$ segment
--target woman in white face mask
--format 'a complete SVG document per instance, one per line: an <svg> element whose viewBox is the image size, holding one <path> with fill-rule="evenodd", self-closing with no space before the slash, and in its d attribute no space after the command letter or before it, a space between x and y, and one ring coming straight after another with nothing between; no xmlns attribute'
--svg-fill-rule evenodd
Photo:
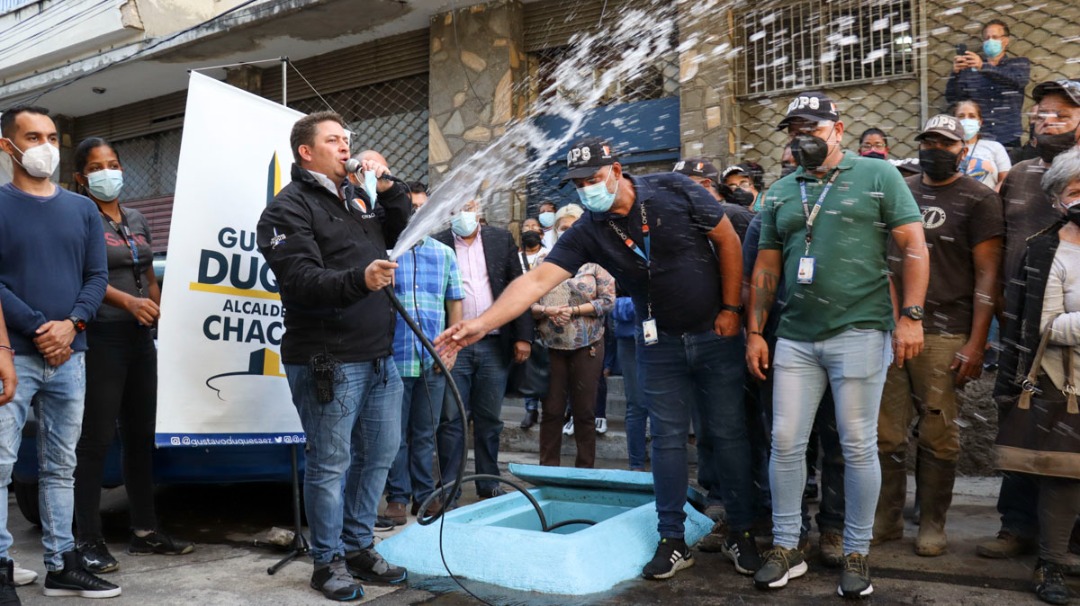
<svg viewBox="0 0 1080 606"><path fill-rule="evenodd" d="M964 130L965 142L968 152L961 165L961 171L997 191L1011 168L1011 162L1006 150L999 142L981 137L980 132L983 120L980 107L976 101L967 100L955 103L948 112L960 120Z"/></svg>
<svg viewBox="0 0 1080 606"><path fill-rule="evenodd" d="M75 179L79 192L88 196L98 207L105 235L109 281L103 305L87 327L86 390L82 433L76 449L75 507L78 532L77 547L86 569L98 574L118 569L119 562L110 554L103 539L100 516L100 495L106 457L118 424L125 454L123 459L125 486L130 504L132 534L129 552L137 554L179 554L192 552L192 543L174 539L158 531L153 499L152 456L156 416L157 363L152 328L159 317L160 289L153 271L150 227L138 210L122 208L118 202L124 175L117 151L101 138L86 139L75 149Z"/></svg>

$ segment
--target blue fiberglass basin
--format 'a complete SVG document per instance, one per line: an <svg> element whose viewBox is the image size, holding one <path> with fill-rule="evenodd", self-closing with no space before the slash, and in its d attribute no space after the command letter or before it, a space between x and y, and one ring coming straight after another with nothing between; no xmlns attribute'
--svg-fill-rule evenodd
<svg viewBox="0 0 1080 606"><path fill-rule="evenodd" d="M565 520L586 519L596 524L574 524L543 533L537 514L524 495L515 492L453 510L440 521L426 527L413 523L396 535L378 544L377 548L390 562L407 567L414 574L448 576L439 554L439 525L443 524L443 548L447 565L455 575L514 589L558 594L579 595L606 591L622 581L639 577L642 567L651 559L659 539L651 473L616 470L592 470L511 464L511 473L537 486L529 490L545 513L549 526ZM694 544L710 530L713 522L687 504L686 541Z"/></svg>

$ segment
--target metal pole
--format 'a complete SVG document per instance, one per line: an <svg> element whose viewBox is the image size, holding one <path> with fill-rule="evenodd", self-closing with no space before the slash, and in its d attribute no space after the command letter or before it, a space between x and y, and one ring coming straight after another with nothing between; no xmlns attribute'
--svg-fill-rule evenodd
<svg viewBox="0 0 1080 606"><path fill-rule="evenodd" d="M918 69L920 73L919 81L920 93L920 125L925 124L929 117L929 86L928 81L930 33L927 29L928 25L926 0L919 0L919 32L922 38L922 44L918 54ZM913 35L912 40L913 44L919 42L919 38Z"/></svg>
<svg viewBox="0 0 1080 606"><path fill-rule="evenodd" d="M288 57L281 57L282 81L282 98L281 105L287 105L287 66L289 61Z"/></svg>

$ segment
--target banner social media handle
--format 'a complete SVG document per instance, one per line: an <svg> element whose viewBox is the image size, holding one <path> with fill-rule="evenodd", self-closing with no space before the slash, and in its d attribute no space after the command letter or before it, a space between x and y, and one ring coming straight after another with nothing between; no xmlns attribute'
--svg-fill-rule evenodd
<svg viewBox="0 0 1080 606"><path fill-rule="evenodd" d="M292 156L289 145L290 128L304 114L192 71L190 78L172 216L159 334L159 368L156 440L157 446L203 446L302 443L304 438L280 359L284 312L275 278L255 245L255 230L262 211L288 181Z"/></svg>

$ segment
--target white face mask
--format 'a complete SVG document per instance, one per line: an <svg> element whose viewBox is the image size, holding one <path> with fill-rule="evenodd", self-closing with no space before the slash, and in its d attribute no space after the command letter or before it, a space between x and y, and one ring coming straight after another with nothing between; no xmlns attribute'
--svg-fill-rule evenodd
<svg viewBox="0 0 1080 606"><path fill-rule="evenodd" d="M60 156L58 148L48 143L29 148L25 151L18 148L11 139L8 139L12 146L23 154L22 161L14 160L25 169L30 176L37 178L48 178L56 171L60 161Z"/></svg>
<svg viewBox="0 0 1080 606"><path fill-rule="evenodd" d="M119 170L107 169L103 169L86 175L87 181L87 189L95 198L104 202L111 202L117 198L123 185L123 172Z"/></svg>

